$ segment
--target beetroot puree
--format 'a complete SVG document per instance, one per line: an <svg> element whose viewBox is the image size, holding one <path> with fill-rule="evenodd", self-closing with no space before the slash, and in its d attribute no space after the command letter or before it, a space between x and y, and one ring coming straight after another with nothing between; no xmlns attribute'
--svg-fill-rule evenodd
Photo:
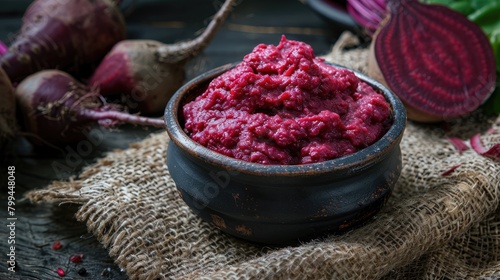
<svg viewBox="0 0 500 280"><path fill-rule="evenodd" d="M278 46L260 44L233 69L212 80L205 92L182 108L185 119L185 130L192 139L212 150L237 159L264 164L280 164L284 165L314 163L349 155L377 141L388 129L392 122L389 105L383 96L365 83L359 80L352 71L337 68L327 64L320 58L315 57L312 47L302 42L288 40L283 36Z"/></svg>

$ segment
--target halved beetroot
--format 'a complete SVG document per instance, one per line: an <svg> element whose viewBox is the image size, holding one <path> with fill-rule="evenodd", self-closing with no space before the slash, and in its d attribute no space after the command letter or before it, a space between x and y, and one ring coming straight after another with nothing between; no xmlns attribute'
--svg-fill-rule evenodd
<svg viewBox="0 0 500 280"><path fill-rule="evenodd" d="M475 110L486 100L495 88L496 68L494 53L487 37L482 30L463 15L444 6L422 3L416 0L388 0L387 4L388 8L388 16L373 37L369 62L369 74L390 88L405 103L409 119L424 122L435 122L466 115Z"/></svg>

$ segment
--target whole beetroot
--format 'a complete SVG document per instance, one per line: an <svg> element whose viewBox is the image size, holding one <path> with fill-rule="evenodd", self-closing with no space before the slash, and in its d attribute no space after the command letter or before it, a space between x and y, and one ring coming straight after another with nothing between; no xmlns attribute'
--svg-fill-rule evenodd
<svg viewBox="0 0 500 280"><path fill-rule="evenodd" d="M185 73L185 65L189 60L197 55L207 46L223 23L235 4L236 0L226 0L212 19L202 34L192 40L173 44L167 44L153 40L124 40L116 44L99 65L93 74L88 84L93 87L97 87L103 96L122 95L126 101L126 105L131 109L147 115L161 114L171 96L184 83Z"/></svg>
<svg viewBox="0 0 500 280"><path fill-rule="evenodd" d="M25 78L15 89L16 98L18 103L19 112L22 117L22 130L29 140L36 146L44 145L57 146L75 143L86 138L85 132L89 130L92 126L99 125L106 128L125 123L147 126L164 127L164 121L160 119L143 117L122 111L120 107L106 102L98 92L89 88L67 73L59 70L42 70Z"/></svg>
<svg viewBox="0 0 500 280"><path fill-rule="evenodd" d="M370 55L368 61L368 74L385 85L397 95L405 105L408 119L419 122L431 123L440 122L468 115L480 107L495 89L497 76L494 52L488 38L479 26L460 13L442 5L430 4L415 0L387 0L387 16L375 32L370 48Z"/></svg>
<svg viewBox="0 0 500 280"><path fill-rule="evenodd" d="M35 0L26 10L22 20L22 24L19 33L10 46L8 51L0 59L0 65L5 71L13 83L18 82L27 76L40 70L54 68L67 70L71 67L76 67L93 63L97 64L113 46L117 42L124 39L126 35L125 21L120 11L112 0L73 0L69 1L53 0Z"/></svg>

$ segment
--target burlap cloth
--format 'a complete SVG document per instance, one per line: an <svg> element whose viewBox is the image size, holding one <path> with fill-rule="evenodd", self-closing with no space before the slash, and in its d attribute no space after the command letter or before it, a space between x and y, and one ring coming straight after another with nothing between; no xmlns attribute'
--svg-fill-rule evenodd
<svg viewBox="0 0 500 280"><path fill-rule="evenodd" d="M125 150L114 151L87 168L74 180L54 182L45 189L30 192L26 195L34 202L76 203L81 205L76 214L76 219L86 224L90 232L95 235L119 266L125 269L131 279L407 279L500 279L500 164L469 149L461 153L447 140L448 135L468 140L474 133L482 133L481 139L486 147L500 142L500 118L487 118L478 113L466 118L453 121L445 128L435 125L421 125L409 122L401 145L403 154L403 171L389 203L369 224L341 236L332 236L295 246L276 248L248 243L226 235L197 218L179 197L166 167L165 156L168 139L166 132L157 133ZM355 37L345 34L325 59L364 71L366 66L366 48L357 48ZM458 164L455 170L445 177L441 174Z"/></svg>

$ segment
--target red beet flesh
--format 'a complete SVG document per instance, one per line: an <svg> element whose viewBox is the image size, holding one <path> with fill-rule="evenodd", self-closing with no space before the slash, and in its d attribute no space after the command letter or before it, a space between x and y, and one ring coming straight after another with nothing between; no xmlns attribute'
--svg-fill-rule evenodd
<svg viewBox="0 0 500 280"><path fill-rule="evenodd" d="M478 26L471 22L464 16L444 6L424 4L414 0L389 0L388 5L390 14L388 19L375 36L372 46L377 65L387 86L397 94L406 106L408 110L408 118L418 121L430 122L448 119L465 115L477 109L491 93L495 86L496 75L494 54L488 39Z"/></svg>

